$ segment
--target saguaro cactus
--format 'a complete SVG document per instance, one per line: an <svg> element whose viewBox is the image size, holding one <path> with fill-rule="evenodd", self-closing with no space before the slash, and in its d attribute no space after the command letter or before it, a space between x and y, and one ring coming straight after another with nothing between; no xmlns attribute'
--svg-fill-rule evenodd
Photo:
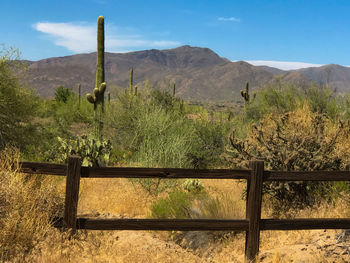
<svg viewBox="0 0 350 263"><path fill-rule="evenodd" d="M80 108L81 100L81 84L78 84L78 108Z"/></svg>
<svg viewBox="0 0 350 263"><path fill-rule="evenodd" d="M130 68L130 72L129 85L129 91L132 96L134 92L133 91L133 68Z"/></svg>
<svg viewBox="0 0 350 263"><path fill-rule="evenodd" d="M102 139L102 135L103 123L102 119L104 111L104 93L106 89L105 77L104 66L104 16L99 16L97 23L97 53L96 82L93 94L86 94L87 99L90 103L94 104L95 130L95 136L100 139Z"/></svg>
<svg viewBox="0 0 350 263"><path fill-rule="evenodd" d="M173 98L175 98L176 90L176 84L174 83L173 82L172 93Z"/></svg>
<svg viewBox="0 0 350 263"><path fill-rule="evenodd" d="M248 104L251 102L249 91L249 83L247 80L246 84L245 91L241 90L241 95L244 99L245 103ZM255 94L254 92L252 102L255 98L256 96L256 92Z"/></svg>

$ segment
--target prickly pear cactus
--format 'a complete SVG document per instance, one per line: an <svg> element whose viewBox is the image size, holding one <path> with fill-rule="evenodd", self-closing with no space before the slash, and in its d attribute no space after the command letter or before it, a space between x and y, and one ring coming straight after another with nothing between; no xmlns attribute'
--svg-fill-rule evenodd
<svg viewBox="0 0 350 263"><path fill-rule="evenodd" d="M60 154L59 158L61 162L67 160L69 155L77 155L81 157L83 166L100 167L107 166L110 160L112 149L112 143L108 140L100 140L96 139L92 136L89 137L84 135L75 140L69 139L68 140L57 137L60 144L58 151Z"/></svg>

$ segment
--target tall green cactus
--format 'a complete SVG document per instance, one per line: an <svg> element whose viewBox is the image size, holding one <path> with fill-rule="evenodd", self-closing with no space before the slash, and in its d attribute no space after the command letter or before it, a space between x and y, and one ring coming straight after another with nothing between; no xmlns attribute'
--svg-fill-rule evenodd
<svg viewBox="0 0 350 263"><path fill-rule="evenodd" d="M133 93L133 68L130 68L130 72L129 85L129 89L130 95L133 95L134 91Z"/></svg>
<svg viewBox="0 0 350 263"><path fill-rule="evenodd" d="M254 100L256 96L256 93L253 94L253 99L251 100L249 92L249 83L247 80L246 84L245 91L241 90L241 95L243 98L246 104L248 104Z"/></svg>
<svg viewBox="0 0 350 263"><path fill-rule="evenodd" d="M81 84L78 84L78 107L80 110L81 98Z"/></svg>
<svg viewBox="0 0 350 263"><path fill-rule="evenodd" d="M172 93L173 98L175 98L176 90L176 85L177 84L173 83L173 87L171 88L173 88Z"/></svg>
<svg viewBox="0 0 350 263"><path fill-rule="evenodd" d="M103 123L102 119L104 111L104 93L106 89L104 66L104 16L99 16L97 23L97 55L96 82L94 90L93 95L89 93L86 96L88 101L94 105L95 136L100 139L102 139L102 135Z"/></svg>

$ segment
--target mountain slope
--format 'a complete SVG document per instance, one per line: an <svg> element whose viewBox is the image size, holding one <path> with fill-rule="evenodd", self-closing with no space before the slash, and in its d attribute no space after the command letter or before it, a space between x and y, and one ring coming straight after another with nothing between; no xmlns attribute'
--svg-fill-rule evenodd
<svg viewBox="0 0 350 263"><path fill-rule="evenodd" d="M350 68L332 64L316 68L306 68L297 70L285 71L265 66L254 66L243 61L233 62L219 56L208 48L183 46L178 48L163 50L148 50L126 53L105 53L105 69L107 86L117 86L123 88L127 87L129 78L129 68L134 67L134 80L141 92L145 80L161 88L168 88L171 83L176 83L176 95L185 99L195 101L211 100L222 101L230 101L240 99L240 90L244 88L245 82L249 81L252 90L271 82L277 74L283 80L306 89L312 81L322 85L327 83L334 89L340 92L350 91ZM81 54L63 57L51 58L38 61L26 61L28 68L25 76L20 78L42 96L53 96L56 88L61 85L67 87L76 87L80 82L82 90L82 95L92 91L95 83L96 53Z"/></svg>
<svg viewBox="0 0 350 263"><path fill-rule="evenodd" d="M317 67L313 67L296 70L306 78L317 83L317 84L324 85L329 84L331 88L336 90L338 92L349 92L350 84L350 68L334 64L324 65L326 66Z"/></svg>
<svg viewBox="0 0 350 263"><path fill-rule="evenodd" d="M126 87L128 83L130 66L134 68L134 82L142 87L147 78L151 84L165 87L167 83L176 83L177 89L177 95L189 100L230 100L239 95L239 91L244 88L244 83L249 80L252 90L272 79L273 74L245 62L232 62L219 56L210 49L186 46L165 50L149 50L126 53L105 53L105 67L106 81L109 86L114 85ZM34 62L28 62L27 74L21 78L42 96L53 96L56 88L60 85L67 87L76 87L80 82L83 94L92 91L94 85L95 75L96 53L69 56L46 59Z"/></svg>

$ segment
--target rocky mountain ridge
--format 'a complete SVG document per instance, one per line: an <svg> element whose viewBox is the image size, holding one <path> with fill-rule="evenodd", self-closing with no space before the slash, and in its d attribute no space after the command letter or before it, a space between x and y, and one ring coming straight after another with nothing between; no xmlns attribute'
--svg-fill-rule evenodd
<svg viewBox="0 0 350 263"><path fill-rule="evenodd" d="M255 66L243 61L233 62L219 56L208 48L182 46L177 48L164 50L148 50L125 53L105 53L105 67L106 81L109 86L127 87L129 76L129 70L132 66L134 70L134 81L142 90L145 80L154 85L165 89L172 83L176 83L177 95L187 100L204 101L208 100L221 101L226 101L238 99L240 90L244 88L245 82L249 81L252 91L272 81L276 75L280 75L282 79L299 85L309 85L312 81L321 84L328 84L337 91L342 92L350 91L350 68L337 65L328 65L317 68L308 68L290 71L286 71L264 66ZM96 53L90 53L44 59L39 61L25 61L28 66L25 75L21 76L21 80L26 83L42 96L46 97L53 96L56 88L61 85L67 87L75 87L81 83L82 94L89 92L93 89L95 77Z"/></svg>

